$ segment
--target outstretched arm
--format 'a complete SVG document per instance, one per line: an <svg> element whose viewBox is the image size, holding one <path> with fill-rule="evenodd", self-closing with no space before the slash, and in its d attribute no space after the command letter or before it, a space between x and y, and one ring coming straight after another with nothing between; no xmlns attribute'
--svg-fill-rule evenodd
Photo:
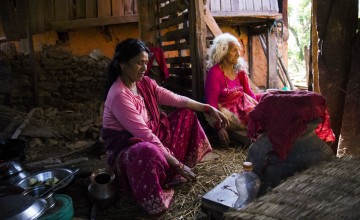
<svg viewBox="0 0 360 220"><path fill-rule="evenodd" d="M201 103L191 99L189 99L187 103L187 108L191 109L195 111L203 112L206 114L208 114L208 116L213 118L213 120L219 124L219 126L226 128L229 124L229 121L227 117L221 112L212 106L208 104Z"/></svg>

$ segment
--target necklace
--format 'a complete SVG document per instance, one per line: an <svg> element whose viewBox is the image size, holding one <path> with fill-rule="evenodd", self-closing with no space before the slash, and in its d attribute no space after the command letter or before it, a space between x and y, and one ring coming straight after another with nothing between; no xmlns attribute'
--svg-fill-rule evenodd
<svg viewBox="0 0 360 220"><path fill-rule="evenodd" d="M134 85L129 88L132 93L136 95L138 95L138 93L137 88L135 83Z"/></svg>

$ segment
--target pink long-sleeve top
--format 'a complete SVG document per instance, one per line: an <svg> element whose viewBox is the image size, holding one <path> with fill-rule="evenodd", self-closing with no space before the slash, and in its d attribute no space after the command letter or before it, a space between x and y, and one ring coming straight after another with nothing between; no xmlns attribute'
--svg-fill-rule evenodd
<svg viewBox="0 0 360 220"><path fill-rule="evenodd" d="M104 105L103 120L103 127L120 131L127 130L135 137L140 138L159 147L164 154L164 155L168 154L168 150L163 145L158 138L146 124L150 119L142 96L133 94L123 83L119 77L113 84L110 89ZM156 95L159 102L158 104L181 108L186 106L189 99L188 97L178 95L164 88L157 85L155 81L151 80L152 83L156 85Z"/></svg>
<svg viewBox="0 0 360 220"><path fill-rule="evenodd" d="M205 101L213 107L218 108L218 104L219 97L225 97L233 91L237 91L239 90L244 92L252 97L256 100L256 96L251 89L248 77L244 70L237 73L237 77L233 80L229 79L224 73L220 67L220 63L215 65L209 69L205 83Z"/></svg>

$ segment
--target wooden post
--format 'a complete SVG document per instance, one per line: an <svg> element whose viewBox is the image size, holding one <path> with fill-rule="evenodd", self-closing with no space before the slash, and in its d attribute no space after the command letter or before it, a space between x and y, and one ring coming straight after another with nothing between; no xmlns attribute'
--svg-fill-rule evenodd
<svg viewBox="0 0 360 220"><path fill-rule="evenodd" d="M192 70L192 94L193 98L199 101L202 101L204 94L204 83L205 67L206 45L206 29L205 22L203 22L204 14L204 6L203 1L191 0L190 3L189 13L190 41L191 68Z"/></svg>
<svg viewBox="0 0 360 220"><path fill-rule="evenodd" d="M326 102L329 108L332 128L336 137L336 141L331 146L335 154L337 152L338 142L343 121L345 95L349 92L347 86L350 69L351 59L351 54L358 24L358 0L340 1L335 1L317 0L316 20L317 24L319 53L318 55L319 83L322 95L326 98ZM356 118L358 120L358 114Z"/></svg>
<svg viewBox="0 0 360 220"><path fill-rule="evenodd" d="M137 0L139 1L137 5L139 20L139 27L140 37L142 41L155 45L159 44L156 41L157 37L156 18L157 12L157 8L156 1L150 0Z"/></svg>
<svg viewBox="0 0 360 220"><path fill-rule="evenodd" d="M271 26L270 26L267 33L267 65L268 69L267 76L267 89L270 88L277 88L278 86L277 79L277 75L276 71L277 63L276 49L277 45L276 39L276 35L274 31L273 32Z"/></svg>
<svg viewBox="0 0 360 220"><path fill-rule="evenodd" d="M30 68L30 75L32 75L32 83L34 100L35 106L39 106L39 100L38 81L38 76L37 71L35 71L36 66L35 63L34 54L34 50L33 39L31 29L31 17L29 5L29 0L26 0L26 4L27 8L26 13L26 20L27 32L27 36L29 48Z"/></svg>
<svg viewBox="0 0 360 220"><path fill-rule="evenodd" d="M319 80L318 59L318 45L317 24L316 20L317 14L317 1L312 1L312 5L313 5L312 9L311 24L311 32L310 30L311 36L311 50L310 65L311 65L309 69L309 81L308 86L309 90L316 92L320 94L321 93L320 89Z"/></svg>

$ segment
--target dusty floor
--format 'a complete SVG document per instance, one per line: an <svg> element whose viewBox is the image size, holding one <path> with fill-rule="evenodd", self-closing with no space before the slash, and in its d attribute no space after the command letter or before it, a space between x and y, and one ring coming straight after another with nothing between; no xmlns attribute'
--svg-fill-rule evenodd
<svg viewBox="0 0 360 220"><path fill-rule="evenodd" d="M201 209L201 196L210 190L232 173L240 171L242 162L245 158L246 152L243 148L229 148L225 149L214 149L214 152L219 155L218 159L205 162L199 164L193 169L197 176L197 182L193 183L186 183L175 187L175 196L172 204L169 210L157 219L208 219L208 215ZM64 191L58 193L62 193L72 196L76 219L89 219L92 205L87 196L87 188L90 182L89 177L89 170L99 168L106 166L103 159L92 159L90 163L92 168L83 170L68 187ZM148 219L150 218L130 197L120 197L116 205L106 209L98 209L96 213L96 219Z"/></svg>
<svg viewBox="0 0 360 220"><path fill-rule="evenodd" d="M106 167L104 151L103 146L99 140L99 119L98 110L102 106L98 103L92 103L87 105L75 105L69 110L59 110L52 108L44 109L33 114L27 129L22 130L21 134L18 138L24 139L28 144L25 150L26 156L26 160L23 162L28 172L32 172L48 168L59 167L72 168L70 169L80 168L72 183L64 189L55 192L55 194L65 194L70 196L73 201L74 213L74 219L90 219L92 205L87 194L87 189L90 183L90 178L91 173L100 168ZM232 146L229 148L221 148L212 140L214 152L220 156L216 159L198 164L193 170L197 175L197 182L193 183L186 183L175 187L175 196L169 210L157 219L208 219L208 215L201 210L201 197L230 175L241 170L241 165L246 156L246 151L236 138L232 138ZM96 219L148 219L150 218L131 198L122 196L115 205L106 209L99 208L96 213ZM22 118L26 117L27 113L1 109L4 116L8 114L12 116L15 114ZM43 163L33 166L40 161ZM48 136L50 130L52 135Z"/></svg>

